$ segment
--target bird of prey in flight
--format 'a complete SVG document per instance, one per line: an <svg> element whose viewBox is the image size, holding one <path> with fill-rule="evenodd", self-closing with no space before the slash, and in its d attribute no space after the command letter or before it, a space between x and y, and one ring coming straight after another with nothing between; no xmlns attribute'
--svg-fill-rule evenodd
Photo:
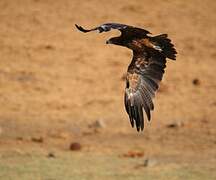
<svg viewBox="0 0 216 180"><path fill-rule="evenodd" d="M166 57L175 61L177 53L167 34L163 34L155 36L150 36L151 33L149 31L139 28L123 24L113 23L107 23L99 26L95 28L89 29L85 29L79 25L75 25L77 29L85 33L92 31L99 31L99 33L106 32L115 29L119 30L121 33L121 35L117 37L113 37L106 41L106 44L112 44L121 46L126 47L132 50L133 54L132 60L128 68L126 78L126 83L124 100L125 108L130 120L132 127L136 126L137 131L144 130L144 120L143 109L145 112L149 121L150 121L151 117L150 111L154 110L154 105L152 99L154 98L156 90L159 88L159 83L162 79L166 65Z"/></svg>

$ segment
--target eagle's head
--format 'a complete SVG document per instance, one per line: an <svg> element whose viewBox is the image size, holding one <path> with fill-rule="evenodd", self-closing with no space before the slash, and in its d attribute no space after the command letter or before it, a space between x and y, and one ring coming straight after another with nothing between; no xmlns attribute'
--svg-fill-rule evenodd
<svg viewBox="0 0 216 180"><path fill-rule="evenodd" d="M121 37L114 37L110 38L110 39L106 41L106 44L113 44L117 45L124 46L124 43Z"/></svg>

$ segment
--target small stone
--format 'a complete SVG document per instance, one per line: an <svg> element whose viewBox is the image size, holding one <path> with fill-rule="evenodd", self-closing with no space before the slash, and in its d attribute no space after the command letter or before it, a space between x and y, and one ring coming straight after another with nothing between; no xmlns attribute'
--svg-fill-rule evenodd
<svg viewBox="0 0 216 180"><path fill-rule="evenodd" d="M123 157L136 158L140 158L144 156L144 152L132 151L130 151L128 152L124 154L123 153Z"/></svg>
<svg viewBox="0 0 216 180"><path fill-rule="evenodd" d="M39 143L43 143L44 141L43 137L33 137L30 139L34 142Z"/></svg>
<svg viewBox="0 0 216 180"><path fill-rule="evenodd" d="M152 167L156 165L157 163L158 162L154 159L150 159L148 158L144 160L144 162L143 166L146 167Z"/></svg>
<svg viewBox="0 0 216 180"><path fill-rule="evenodd" d="M216 102L214 102L213 101L212 106L216 106Z"/></svg>
<svg viewBox="0 0 216 180"><path fill-rule="evenodd" d="M47 44L46 46L45 44L45 49L49 50L53 50L54 48L54 46Z"/></svg>
<svg viewBox="0 0 216 180"><path fill-rule="evenodd" d="M48 153L47 157L50 158L55 158L56 157L54 153L50 152L51 153Z"/></svg>
<svg viewBox="0 0 216 180"><path fill-rule="evenodd" d="M81 144L77 142L74 142L70 144L70 150L73 151L78 151L82 149L82 148Z"/></svg>
<svg viewBox="0 0 216 180"><path fill-rule="evenodd" d="M105 128L106 126L106 124L105 124L103 119L99 119L97 120L88 126L91 128L99 129L100 128Z"/></svg>
<svg viewBox="0 0 216 180"><path fill-rule="evenodd" d="M185 126L184 125L184 123L182 121L178 120L179 121L175 121L167 125L166 127L171 128L177 128Z"/></svg>
<svg viewBox="0 0 216 180"><path fill-rule="evenodd" d="M193 78L193 82L192 80L193 85L198 86L200 85L200 80L196 78L194 80Z"/></svg>

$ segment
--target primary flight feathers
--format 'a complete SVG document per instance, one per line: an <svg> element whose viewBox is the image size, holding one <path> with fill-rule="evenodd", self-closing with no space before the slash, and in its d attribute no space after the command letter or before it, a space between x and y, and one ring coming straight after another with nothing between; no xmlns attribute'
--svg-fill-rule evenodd
<svg viewBox="0 0 216 180"><path fill-rule="evenodd" d="M100 33L109 31L112 29L116 29L120 31L121 35L117 37L113 37L106 41L107 44L113 44L126 47L133 51L133 57L131 62L128 67L126 79L125 97L124 98L125 108L130 120L132 127L136 124L137 131L144 129L144 120L143 109L145 112L150 122L151 116L150 110L151 112L154 108L153 100L155 93L159 86L159 83L162 79L166 65L166 58L174 60L176 59L176 55L177 53L167 34L163 34L155 36L148 36L148 34L152 34L149 31L139 28L122 24L114 23L107 23L99 26L95 28L89 29L85 29L79 25L75 25L77 29L85 33L92 31L98 30Z"/></svg>

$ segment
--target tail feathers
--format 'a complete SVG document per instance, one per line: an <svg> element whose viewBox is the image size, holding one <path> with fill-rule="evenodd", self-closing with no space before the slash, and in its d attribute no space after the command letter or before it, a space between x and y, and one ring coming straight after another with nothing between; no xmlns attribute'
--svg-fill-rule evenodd
<svg viewBox="0 0 216 180"><path fill-rule="evenodd" d="M152 40L155 45L156 49L158 50L168 58L169 58L173 60L177 59L176 58L176 53L177 55L176 49L175 49L173 44L172 44L170 39L169 39L167 34L163 34L156 36L152 37Z"/></svg>

